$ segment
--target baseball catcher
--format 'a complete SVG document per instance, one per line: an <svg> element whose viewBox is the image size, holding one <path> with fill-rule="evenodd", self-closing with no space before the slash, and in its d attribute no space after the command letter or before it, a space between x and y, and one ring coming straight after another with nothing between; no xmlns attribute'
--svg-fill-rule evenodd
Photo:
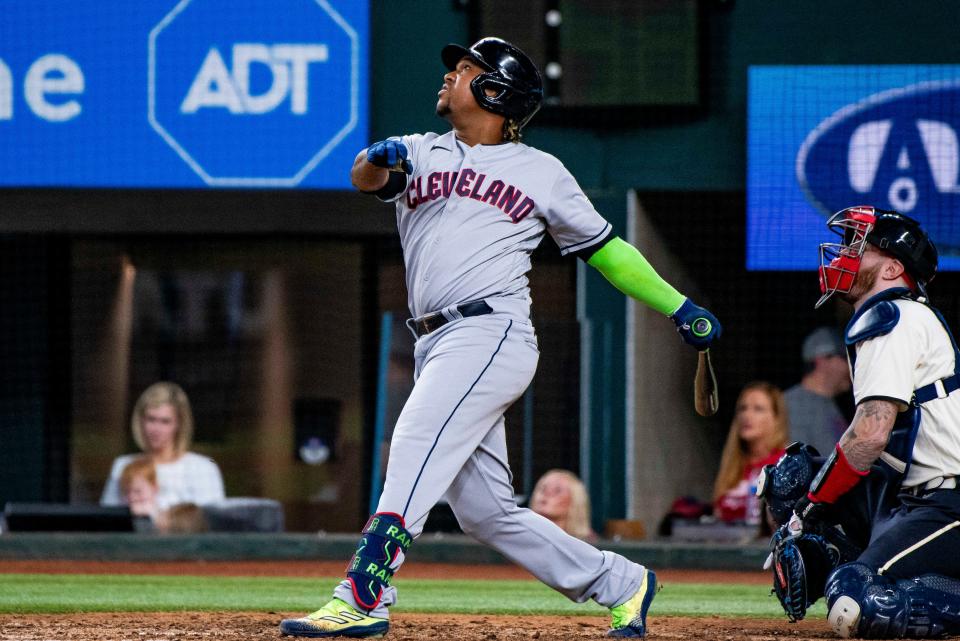
<svg viewBox="0 0 960 641"><path fill-rule="evenodd" d="M802 444L792 444L778 463L765 470L757 492L767 500L771 515L780 526L772 538L769 565L773 570L774 590L790 620L801 620L809 606L825 595L830 625L842 637L879 638L931 638L960 633L960 502L956 479L960 469L960 377L957 372L960 352L942 315L928 303L926 287L937 271L937 250L917 221L899 213L861 206L842 210L828 220L828 228L840 235L841 242L821 244L819 306L836 294L855 308L844 334L857 408L852 423L826 458Z"/></svg>

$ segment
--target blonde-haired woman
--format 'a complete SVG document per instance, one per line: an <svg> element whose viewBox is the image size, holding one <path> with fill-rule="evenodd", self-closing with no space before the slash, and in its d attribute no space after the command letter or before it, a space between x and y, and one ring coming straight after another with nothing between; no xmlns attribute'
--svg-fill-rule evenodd
<svg viewBox="0 0 960 641"><path fill-rule="evenodd" d="M590 506L588 494L582 481L573 473L563 469L552 469L545 473L536 483L529 502L530 509L551 521L570 535L588 541L595 541L597 536L590 527Z"/></svg>
<svg viewBox="0 0 960 641"><path fill-rule="evenodd" d="M209 458L189 451L193 434L193 415L187 395L178 385L168 382L158 382L147 388L139 397L132 412L131 429L134 441L155 464L158 490L156 501L158 510L164 510L176 504L189 503L201 505L223 499L225 495L221 473L216 463ZM120 481L124 468L139 455L131 454L118 457L113 463L110 475L100 501L101 505L125 505L125 499L120 490Z"/></svg>
<svg viewBox="0 0 960 641"><path fill-rule="evenodd" d="M719 470L714 487L714 512L718 519L727 522L760 522L759 501L754 494L757 479L763 466L777 461L788 443L788 422L785 402L781 390L768 382L758 381L745 385L737 400L734 416L723 451Z"/></svg>

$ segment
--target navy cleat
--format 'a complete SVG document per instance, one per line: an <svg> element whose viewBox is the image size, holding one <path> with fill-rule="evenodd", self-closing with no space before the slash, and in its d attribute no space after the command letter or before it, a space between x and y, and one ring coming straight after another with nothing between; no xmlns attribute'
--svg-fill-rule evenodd
<svg viewBox="0 0 960 641"><path fill-rule="evenodd" d="M647 570L639 588L633 596L625 602L610 609L612 620L611 628L607 633L607 637L632 638L643 638L646 634L646 617L650 606L656 594L662 587L657 581L655 572Z"/></svg>

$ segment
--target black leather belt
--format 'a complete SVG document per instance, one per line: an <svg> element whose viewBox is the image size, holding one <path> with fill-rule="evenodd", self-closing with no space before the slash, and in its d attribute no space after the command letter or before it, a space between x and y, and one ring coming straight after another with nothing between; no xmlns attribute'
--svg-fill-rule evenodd
<svg viewBox="0 0 960 641"><path fill-rule="evenodd" d="M914 486L903 491L913 496L921 497L939 490L956 490L958 486L957 477L953 476L940 476L922 485Z"/></svg>
<svg viewBox="0 0 960 641"><path fill-rule="evenodd" d="M411 319L410 323L418 337L424 336L438 329L451 321L441 312L435 312L423 316L417 319ZM483 300L478 300L460 304L456 308L463 318L488 314L493 312L492 308Z"/></svg>

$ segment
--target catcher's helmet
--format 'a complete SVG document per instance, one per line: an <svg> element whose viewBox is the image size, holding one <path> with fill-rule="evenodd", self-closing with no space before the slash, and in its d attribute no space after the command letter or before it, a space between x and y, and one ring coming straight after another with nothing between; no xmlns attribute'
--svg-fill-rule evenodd
<svg viewBox="0 0 960 641"><path fill-rule="evenodd" d="M901 261L914 289L919 296L926 297L926 286L935 276L938 264L938 253L936 247L915 219L895 211L882 210L869 206L848 207L833 215L827 222L828 228L844 238L842 243L824 243L820 245L821 257L820 275L822 296L817 306L821 304L835 292L848 292L859 269L859 265L866 243L888 253Z"/></svg>
<svg viewBox="0 0 960 641"><path fill-rule="evenodd" d="M471 81L471 90L478 104L486 110L515 121L519 127L523 127L539 109L543 96L543 83L536 65L523 51L502 39L494 37L485 37L467 48L456 44L449 44L442 49L441 58L445 66L452 71L465 55L474 59L486 70ZM490 88L496 93L491 96L485 92Z"/></svg>
<svg viewBox="0 0 960 641"><path fill-rule="evenodd" d="M881 250L889 252L903 263L906 270L915 280L922 290L934 278L938 265L938 253L936 247L917 221L903 214L893 211L876 210L876 222L873 229L867 233L866 240Z"/></svg>

